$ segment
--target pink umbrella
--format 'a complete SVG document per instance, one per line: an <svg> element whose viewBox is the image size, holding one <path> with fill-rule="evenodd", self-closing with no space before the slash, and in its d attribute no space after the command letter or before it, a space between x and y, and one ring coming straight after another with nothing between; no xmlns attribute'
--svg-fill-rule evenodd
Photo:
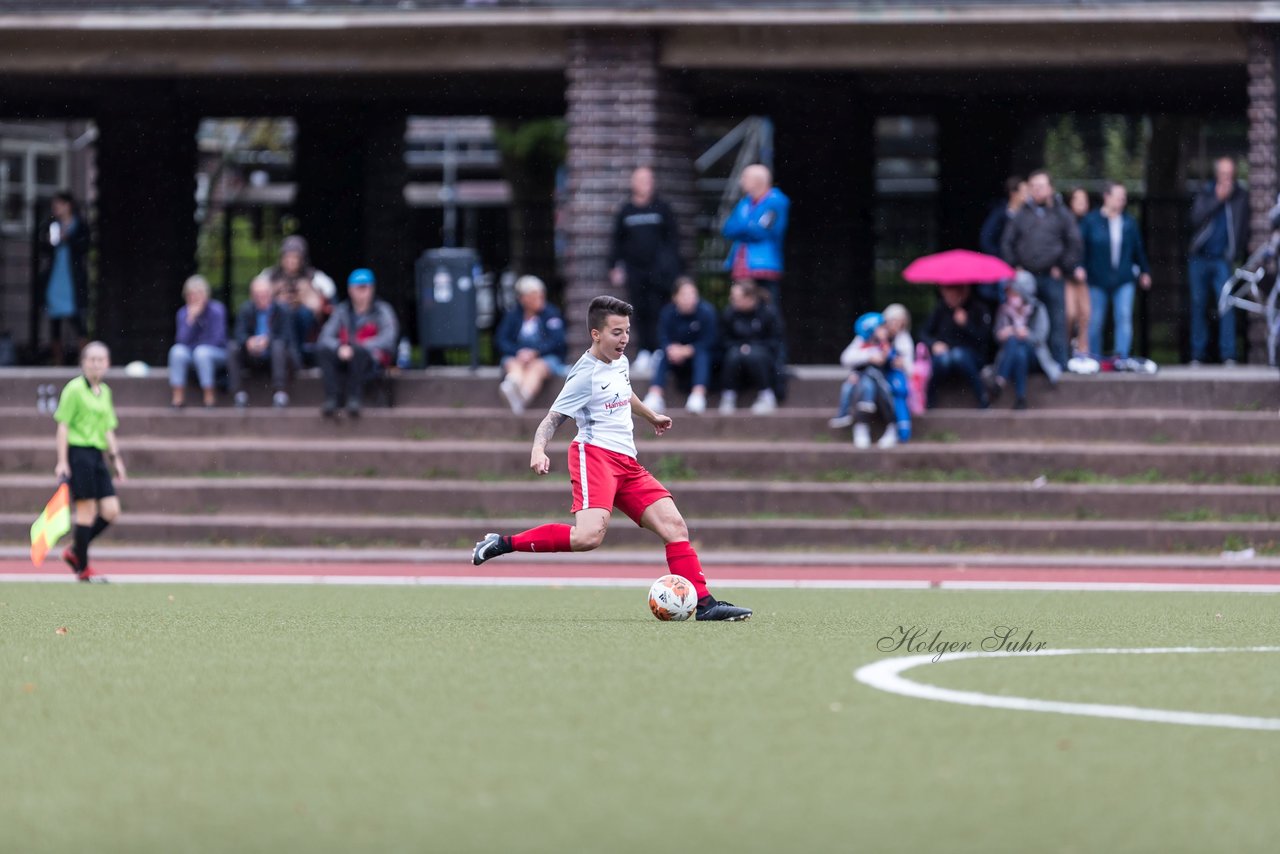
<svg viewBox="0 0 1280 854"><path fill-rule="evenodd" d="M992 283L1012 278L1015 274L1014 269L1000 259L992 256L962 249L957 249L921 257L909 264L901 274L907 282L942 285L958 285Z"/></svg>

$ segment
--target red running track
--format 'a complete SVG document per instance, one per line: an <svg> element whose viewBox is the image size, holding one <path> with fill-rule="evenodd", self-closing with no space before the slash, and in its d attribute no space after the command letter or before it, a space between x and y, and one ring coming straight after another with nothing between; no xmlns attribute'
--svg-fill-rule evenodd
<svg viewBox="0 0 1280 854"><path fill-rule="evenodd" d="M1100 568L988 567L814 566L715 565L707 569L712 586L847 588L861 587L1026 589L1161 590L1238 590L1246 592L1280 592L1280 569ZM399 584L505 586L644 586L666 570L659 564L613 563L585 560L531 564L507 561L475 568L465 563L259 563L220 561L183 562L102 560L94 568L112 581L127 582ZM53 560L38 570L24 560L0 560L0 581L71 581L71 574Z"/></svg>

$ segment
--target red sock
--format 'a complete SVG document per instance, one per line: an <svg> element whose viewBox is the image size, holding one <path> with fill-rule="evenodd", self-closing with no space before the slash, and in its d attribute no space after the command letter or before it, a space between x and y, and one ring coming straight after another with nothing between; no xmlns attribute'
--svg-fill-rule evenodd
<svg viewBox="0 0 1280 854"><path fill-rule="evenodd" d="M697 554L689 541L668 543L666 547L666 556L670 572L685 578L693 585L699 599L710 595L706 583L706 579Z"/></svg>
<svg viewBox="0 0 1280 854"><path fill-rule="evenodd" d="M517 551L532 552L571 552L571 526L559 522L543 525L511 536L512 547Z"/></svg>

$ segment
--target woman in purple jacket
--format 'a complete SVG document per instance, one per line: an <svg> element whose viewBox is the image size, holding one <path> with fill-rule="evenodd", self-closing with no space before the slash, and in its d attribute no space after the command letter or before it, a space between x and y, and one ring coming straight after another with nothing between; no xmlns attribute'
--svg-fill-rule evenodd
<svg viewBox="0 0 1280 854"><path fill-rule="evenodd" d="M202 276L196 275L187 279L183 287L184 306L178 310L176 320L176 343L170 348L168 361L173 408L181 408L185 403L185 389L190 368L194 365L203 395L203 403L206 408L214 406L216 392L215 381L218 368L226 365L227 314L222 302L211 300L208 282Z"/></svg>

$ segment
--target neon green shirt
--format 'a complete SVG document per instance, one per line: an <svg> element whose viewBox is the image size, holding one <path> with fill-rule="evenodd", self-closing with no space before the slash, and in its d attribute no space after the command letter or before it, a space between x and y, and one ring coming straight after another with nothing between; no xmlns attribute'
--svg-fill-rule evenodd
<svg viewBox="0 0 1280 854"><path fill-rule="evenodd" d="M67 425L69 446L91 447L107 451L107 433L116 429L118 422L113 406L111 389L104 383L99 383L99 393L95 394L83 375L67 383L61 394L58 407L54 416L56 421Z"/></svg>

